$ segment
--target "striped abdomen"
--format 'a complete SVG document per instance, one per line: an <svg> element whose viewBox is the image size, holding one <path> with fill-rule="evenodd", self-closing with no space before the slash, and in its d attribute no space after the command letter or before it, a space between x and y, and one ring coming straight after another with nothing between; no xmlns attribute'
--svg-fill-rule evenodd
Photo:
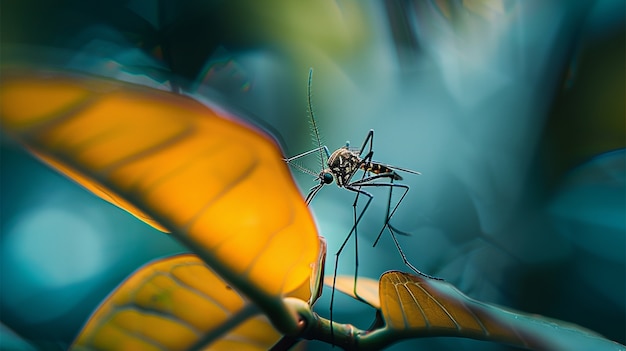
<svg viewBox="0 0 626 351"><path fill-rule="evenodd" d="M359 167L366 172L370 172L375 174L379 174L388 173L392 174L394 180L402 180L403 178L397 173L392 169L387 166L380 163L372 162L366 162L368 163L364 163Z"/></svg>

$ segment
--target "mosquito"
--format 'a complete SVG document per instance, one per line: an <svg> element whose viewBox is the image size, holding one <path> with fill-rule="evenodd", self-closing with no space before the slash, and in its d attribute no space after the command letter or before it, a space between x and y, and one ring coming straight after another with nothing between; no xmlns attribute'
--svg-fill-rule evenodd
<svg viewBox="0 0 626 351"><path fill-rule="evenodd" d="M418 175L420 172L381 163L372 160L374 152L373 148L374 130L369 131L359 149L352 149L347 141L345 146L336 149L331 155L327 146L321 143L319 134L312 107L311 89L312 83L312 68L309 72L307 91L308 109L314 138L318 147L285 160L288 164L305 173L312 175L319 183L310 189L305 201L309 205L318 192L325 186L334 183L339 187L356 193L353 205L353 226L335 255L335 263L331 301L330 318L332 322L332 308L334 300L334 290L339 257L353 233L355 240L355 277L354 294L358 297L356 290L356 279L358 275L358 251L357 226L375 196L362 188L375 187L386 187L390 190L386 210L385 222L373 244L375 248L386 227L389 231L394 243L405 265L419 275L432 279L442 280L442 279L423 273L411 264L404 253L396 237L396 233L403 235L411 235L394 227L390 222L397 209L409 191L410 186L393 182L404 178L397 171ZM293 162L304 157L318 152L322 171L317 173ZM402 193L398 201L392 208L391 203L393 189L400 189ZM368 199L357 217L357 205L360 196L364 196ZM354 177L360 169L363 173L361 177ZM381 182L386 180L390 182Z"/></svg>

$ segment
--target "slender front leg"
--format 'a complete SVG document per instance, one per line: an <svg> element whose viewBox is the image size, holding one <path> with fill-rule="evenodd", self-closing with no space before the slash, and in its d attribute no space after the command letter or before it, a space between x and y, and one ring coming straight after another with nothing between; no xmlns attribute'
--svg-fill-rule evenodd
<svg viewBox="0 0 626 351"><path fill-rule="evenodd" d="M360 193L369 198L358 217L356 214L356 200L353 209L354 223L349 233L336 253L332 288L331 292L330 311L330 321L332 327L333 317L333 311L335 291L337 273L339 257L346 245L353 232L355 235L355 272L354 285L353 287L355 296L360 300L366 302L357 295L356 285L358 273L358 250L357 227L365 212L369 206L373 198L373 195L356 187L346 186L346 189L357 193L356 198ZM334 333L331 327L331 337L333 339Z"/></svg>
<svg viewBox="0 0 626 351"><path fill-rule="evenodd" d="M363 154L366 149L366 147L369 142L369 146L368 153L371 153L373 156L373 144L374 130L370 129L360 149L359 153L359 157L362 157ZM368 156L364 157L367 158L367 157ZM371 157L370 160L371 162Z"/></svg>
<svg viewBox="0 0 626 351"><path fill-rule="evenodd" d="M328 158L330 155L328 148L324 145L302 153L292 157L288 158L284 158L283 160L288 163L295 160L317 152L321 150L324 150Z"/></svg>

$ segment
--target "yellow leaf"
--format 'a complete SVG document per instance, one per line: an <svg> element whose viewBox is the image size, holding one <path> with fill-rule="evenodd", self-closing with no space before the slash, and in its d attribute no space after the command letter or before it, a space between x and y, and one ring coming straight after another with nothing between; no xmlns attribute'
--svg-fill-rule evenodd
<svg viewBox="0 0 626 351"><path fill-rule="evenodd" d="M313 305L321 295L323 286L322 281L324 275L324 271L327 248L327 244L325 238L319 236L320 248L319 255L315 264L310 265L312 272L309 281L303 281L301 285L287 294L290 297L297 297L304 301L307 301L309 306L313 306Z"/></svg>
<svg viewBox="0 0 626 351"><path fill-rule="evenodd" d="M239 350L266 350L279 340L281 335L274 329L269 321L255 306L229 286L195 255L185 254L159 260L145 265L124 282L103 302L84 327L72 346L73 350L180 350L199 349L222 350L227 345Z"/></svg>
<svg viewBox="0 0 626 351"><path fill-rule="evenodd" d="M354 298L365 302L376 309L380 309L379 286L379 282L370 278L362 277L358 277L356 287L358 298L354 292L354 276L336 276L335 289ZM325 277L324 283L328 286L333 286L333 277Z"/></svg>
<svg viewBox="0 0 626 351"><path fill-rule="evenodd" d="M327 243L324 237L319 236L320 246L320 250L317 261L313 268L310 280L310 294L309 305L312 306L322 294L325 268L325 264L327 251Z"/></svg>
<svg viewBox="0 0 626 351"><path fill-rule="evenodd" d="M121 82L85 76L71 76L65 73L22 71L2 72L3 81L0 87L0 120L4 132L14 138L45 162L103 198L128 211L157 229L166 230L193 250L221 276L257 302L271 314L282 308L282 296L308 281L318 257L319 244L313 220L283 161L279 148L269 136L238 121L226 112L208 107L188 97Z"/></svg>
<svg viewBox="0 0 626 351"><path fill-rule="evenodd" d="M592 331L573 324L537 315L530 315L474 300L463 294L449 283L439 280L435 280L397 271L388 271L381 276L380 285L381 313L387 326L379 332L375 331L367 336L381 345L407 338L430 336L450 336L502 342L524 348L540 350L623 350L623 346L604 338Z"/></svg>
<svg viewBox="0 0 626 351"><path fill-rule="evenodd" d="M491 325L489 320L482 321L474 310L449 294L460 293L447 283L423 278L406 273L393 271L384 273L380 281L380 288L381 310L388 327L397 330L409 330L422 329L432 331L445 331L458 332L465 330L481 334L495 333L514 337L514 332L503 330L496 325Z"/></svg>

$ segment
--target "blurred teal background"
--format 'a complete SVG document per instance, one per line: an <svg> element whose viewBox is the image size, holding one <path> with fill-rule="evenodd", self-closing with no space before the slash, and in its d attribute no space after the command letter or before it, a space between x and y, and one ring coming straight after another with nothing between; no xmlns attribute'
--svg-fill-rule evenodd
<svg viewBox="0 0 626 351"><path fill-rule="evenodd" d="M313 144L307 115L306 90L308 67L314 67L313 106L322 138L331 151L349 140L358 147L369 129L375 129L374 160L422 172L421 176L406 174L404 182L412 188L392 221L412 236L398 238L410 261L423 272L442 277L475 299L577 323L621 343L626 343L626 247L625 2L620 0L546 1L319 1L313 2L273 1L42 1L26 0L0 3L1 64L28 63L96 74L185 93L222 104L276 136L287 157L309 150ZM64 350L98 303L133 270L152 259L187 250L181 245L53 172L4 137L1 144L0 350ZM373 278L390 269L407 270L386 233L376 248L370 248L383 222L387 192L374 190L375 200L360 226L360 274ZM311 203L321 234L329 240L327 275L332 274L334 254L352 226L352 193L329 185ZM508 349L500 345L462 339L434 338L400 342L392 350ZM374 317L373 309L338 295L335 319L365 329ZM354 274L354 251L352 242L341 256L339 273ZM315 184L309 175L293 174L304 193ZM322 316L328 316L329 289L315 307ZM313 156L303 164L317 171L320 165ZM326 345L311 341L309 350L331 349Z"/></svg>

